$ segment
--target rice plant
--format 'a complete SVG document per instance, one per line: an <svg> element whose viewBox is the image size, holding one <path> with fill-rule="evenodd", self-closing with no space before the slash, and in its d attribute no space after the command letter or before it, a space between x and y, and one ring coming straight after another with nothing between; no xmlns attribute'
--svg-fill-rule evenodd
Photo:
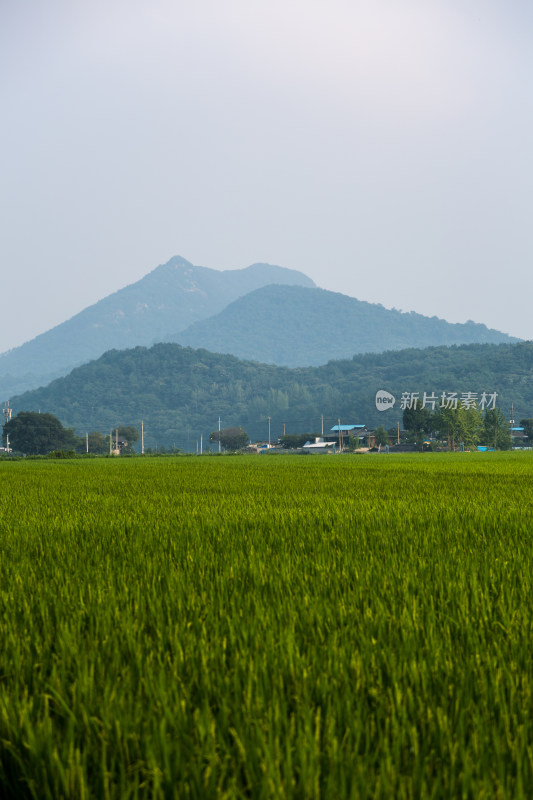
<svg viewBox="0 0 533 800"><path fill-rule="evenodd" d="M532 509L533 457L529 453L384 456L187 458L0 463L0 796L7 798L530 798L533 793L533 653Z"/></svg>

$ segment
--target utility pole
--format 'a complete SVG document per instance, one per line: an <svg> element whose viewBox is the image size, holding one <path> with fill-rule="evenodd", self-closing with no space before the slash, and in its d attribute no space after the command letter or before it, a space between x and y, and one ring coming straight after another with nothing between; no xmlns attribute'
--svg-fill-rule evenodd
<svg viewBox="0 0 533 800"><path fill-rule="evenodd" d="M341 428L340 419L338 419L338 424L339 444L339 452L342 452L342 441Z"/></svg>
<svg viewBox="0 0 533 800"><path fill-rule="evenodd" d="M88 436L88 432L86 432L86 453L90 452L89 451Z"/></svg>
<svg viewBox="0 0 533 800"><path fill-rule="evenodd" d="M221 429L221 419L219 415L218 422L218 431L219 435L218 440L218 451L220 454L221 450L221 443L220 439Z"/></svg>
<svg viewBox="0 0 533 800"><path fill-rule="evenodd" d="M141 422L141 453L144 454L144 423L142 419Z"/></svg>
<svg viewBox="0 0 533 800"><path fill-rule="evenodd" d="M269 415L268 420L268 444L270 447L271 433L271 418Z"/></svg>
<svg viewBox="0 0 533 800"><path fill-rule="evenodd" d="M283 423L283 436L284 438L286 434L285 431L286 425L287 424Z"/></svg>
<svg viewBox="0 0 533 800"><path fill-rule="evenodd" d="M3 411L5 419L5 424L6 424L11 420L12 416L12 410L9 405L9 401L7 401L4 406L4 410Z"/></svg>
<svg viewBox="0 0 533 800"><path fill-rule="evenodd" d="M109 455L112 455L112 432L110 432L109 437Z"/></svg>
<svg viewBox="0 0 533 800"><path fill-rule="evenodd" d="M203 452L203 433L201 433L200 444L200 453L202 456Z"/></svg>
<svg viewBox="0 0 533 800"><path fill-rule="evenodd" d="M3 412L5 419L5 424L9 423L12 417L12 410L9 405L9 401L7 401L4 406ZM10 452L9 435L10 434L6 434L6 452L8 453Z"/></svg>
<svg viewBox="0 0 533 800"><path fill-rule="evenodd" d="M397 427L397 443L399 446L400 442L400 424L398 420Z"/></svg>
<svg viewBox="0 0 533 800"><path fill-rule="evenodd" d="M323 439L324 433L324 417L322 413L321 418L321 435Z"/></svg>
<svg viewBox="0 0 533 800"><path fill-rule="evenodd" d="M118 427L116 430L116 450L118 454L119 452L118 435Z"/></svg>

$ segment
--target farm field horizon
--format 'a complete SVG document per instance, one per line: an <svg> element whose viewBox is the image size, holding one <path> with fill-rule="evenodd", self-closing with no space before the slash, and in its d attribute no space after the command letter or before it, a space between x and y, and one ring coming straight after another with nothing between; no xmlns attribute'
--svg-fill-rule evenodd
<svg viewBox="0 0 533 800"><path fill-rule="evenodd" d="M0 795L4 798L529 798L533 792L533 587L532 568L533 452L310 456L256 456L0 461Z"/></svg>

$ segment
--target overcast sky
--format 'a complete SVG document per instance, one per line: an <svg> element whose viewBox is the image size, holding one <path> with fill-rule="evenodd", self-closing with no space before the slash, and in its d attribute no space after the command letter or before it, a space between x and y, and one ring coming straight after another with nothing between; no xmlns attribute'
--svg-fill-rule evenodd
<svg viewBox="0 0 533 800"><path fill-rule="evenodd" d="M1 351L30 339L179 254L195 264L224 269L264 261L302 270L320 286L384 305L460 321L471 319L525 338L533 338L533 95L533 3L529 0L148 0L4 0L0 5L1 172L0 177Z"/></svg>

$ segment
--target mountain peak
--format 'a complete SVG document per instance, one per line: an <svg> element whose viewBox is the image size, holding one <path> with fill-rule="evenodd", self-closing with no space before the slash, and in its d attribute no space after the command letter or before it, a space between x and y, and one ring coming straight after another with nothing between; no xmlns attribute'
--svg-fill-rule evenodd
<svg viewBox="0 0 533 800"><path fill-rule="evenodd" d="M155 273L159 271L182 270L189 269L195 269L194 265L186 259L179 255L176 255L171 258L165 263L158 266L152 270L150 274Z"/></svg>
<svg viewBox="0 0 533 800"><path fill-rule="evenodd" d="M59 325L3 355L1 359L0 384L0 399L6 399L15 393L36 387L64 374L74 367L98 357L107 350L150 345L154 342L168 340L169 336L183 330L193 323L214 315L238 298L268 284L314 286L313 282L301 272L272 265L256 264L240 269L220 270L194 265L180 255L174 255L169 261L158 266L139 280L105 297Z"/></svg>

